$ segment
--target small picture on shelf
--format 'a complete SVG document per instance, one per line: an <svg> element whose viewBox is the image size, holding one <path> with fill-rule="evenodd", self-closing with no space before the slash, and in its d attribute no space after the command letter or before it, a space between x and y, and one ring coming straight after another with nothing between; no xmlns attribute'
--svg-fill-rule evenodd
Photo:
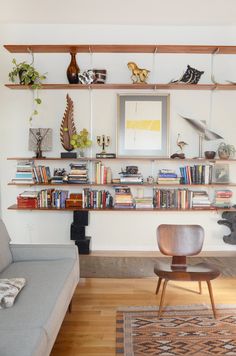
<svg viewBox="0 0 236 356"><path fill-rule="evenodd" d="M227 164L216 164L213 169L212 183L223 183L221 184L229 183L229 165Z"/></svg>
<svg viewBox="0 0 236 356"><path fill-rule="evenodd" d="M42 153L44 151L48 151L52 150L52 129L50 128L30 128L29 131L29 150L35 152L35 157L38 158L43 158Z"/></svg>

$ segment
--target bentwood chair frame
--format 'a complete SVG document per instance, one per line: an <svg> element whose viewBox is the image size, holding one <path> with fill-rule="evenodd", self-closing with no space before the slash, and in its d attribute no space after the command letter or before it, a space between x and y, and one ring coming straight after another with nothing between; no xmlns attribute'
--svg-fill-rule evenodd
<svg viewBox="0 0 236 356"><path fill-rule="evenodd" d="M154 272L159 278L157 283L156 294L158 294L163 280L163 284L159 308L159 315L160 317L163 307L166 288L168 281L197 281L199 284L199 291L202 292L201 286L201 282L204 281L207 283L213 314L216 319L216 312L212 288L211 281L220 275L220 271L212 265L205 263L201 263L194 265L188 265L186 257L199 254L202 249L204 238L204 229L199 225L173 225L163 224L158 226L157 231L157 242L161 253L167 256L172 256L171 264L161 262L157 262L154 268Z"/></svg>

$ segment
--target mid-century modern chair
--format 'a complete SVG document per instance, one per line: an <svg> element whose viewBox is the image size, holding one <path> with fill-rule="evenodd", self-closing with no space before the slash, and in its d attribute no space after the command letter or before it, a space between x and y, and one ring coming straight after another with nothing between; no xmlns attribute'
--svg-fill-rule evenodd
<svg viewBox="0 0 236 356"><path fill-rule="evenodd" d="M164 300L166 287L169 280L176 281L195 281L199 282L200 295L201 293L201 282L206 281L208 288L214 317L216 318L216 311L214 303L211 280L216 278L220 275L220 271L216 268L206 263L201 263L194 265L187 265L186 260L186 256L197 255L201 251L204 239L204 229L199 225L174 225L162 224L157 229L157 242L161 253L168 256L172 256L172 260L171 264L161 262L157 262L154 268L155 274L159 277L156 290L156 294L158 294L162 280L164 280L160 302L159 311L159 317L162 311Z"/></svg>

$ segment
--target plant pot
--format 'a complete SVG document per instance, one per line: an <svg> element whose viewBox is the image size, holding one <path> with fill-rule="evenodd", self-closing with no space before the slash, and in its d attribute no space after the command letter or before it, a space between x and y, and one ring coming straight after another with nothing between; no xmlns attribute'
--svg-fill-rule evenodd
<svg viewBox="0 0 236 356"><path fill-rule="evenodd" d="M205 158L208 159L214 159L216 154L216 152L214 151L205 151L204 154L205 154Z"/></svg>
<svg viewBox="0 0 236 356"><path fill-rule="evenodd" d="M229 159L230 155L229 153L223 151L219 151L218 154L220 159L224 159L225 160Z"/></svg>
<svg viewBox="0 0 236 356"><path fill-rule="evenodd" d="M27 71L23 70L20 70L18 74L19 76L19 80L21 85L25 85L25 82L23 78L23 74ZM35 84L34 83L34 81L30 81L29 85Z"/></svg>

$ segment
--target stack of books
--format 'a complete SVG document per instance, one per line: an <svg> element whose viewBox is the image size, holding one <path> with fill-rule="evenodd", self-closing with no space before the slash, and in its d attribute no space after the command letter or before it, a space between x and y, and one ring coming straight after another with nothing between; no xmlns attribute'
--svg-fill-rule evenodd
<svg viewBox="0 0 236 356"><path fill-rule="evenodd" d="M161 170L160 170L158 175L157 182L159 184L164 184L169 185L174 184L180 184L180 179L177 175L175 171L170 169L163 169Z"/></svg>
<svg viewBox="0 0 236 356"><path fill-rule="evenodd" d="M17 162L17 170L15 176L12 180L13 183L21 184L30 183L28 184L34 183L34 179L33 172L34 162L32 161L25 161L21 162Z"/></svg>
<svg viewBox="0 0 236 356"><path fill-rule="evenodd" d="M88 174L87 163L83 161L76 163L71 163L70 166L71 170L68 176L68 183L84 184L88 183Z"/></svg>
<svg viewBox="0 0 236 356"><path fill-rule="evenodd" d="M38 206L39 192L35 191L25 191L18 195L17 200L17 207L20 208L37 208Z"/></svg>
<svg viewBox="0 0 236 356"><path fill-rule="evenodd" d="M210 208L211 207L211 203L209 199L209 197L206 191L193 191L192 194L192 205L191 207L196 209L198 208L202 209L206 208Z"/></svg>
<svg viewBox="0 0 236 356"><path fill-rule="evenodd" d="M118 186L116 187L115 188L115 198L114 207L117 208L134 208L133 199L130 188L127 186Z"/></svg>
<svg viewBox="0 0 236 356"><path fill-rule="evenodd" d="M231 199L232 195L232 191L230 190L224 189L220 189L222 190L216 190L215 192L214 205L215 207L224 208L230 208L232 205Z"/></svg>
<svg viewBox="0 0 236 356"><path fill-rule="evenodd" d="M135 174L131 173L124 172L120 172L120 183L129 184L142 184L143 182L143 178L142 174L138 172L138 173Z"/></svg>
<svg viewBox="0 0 236 356"><path fill-rule="evenodd" d="M190 208L191 200L191 192L187 189L154 189L154 207L155 207L159 209L186 209Z"/></svg>
<svg viewBox="0 0 236 356"><path fill-rule="evenodd" d="M83 207L84 208L95 208L93 209L100 208L111 208L113 205L113 200L112 196L109 191L101 190L93 190L88 188L84 188L82 193Z"/></svg>
<svg viewBox="0 0 236 356"><path fill-rule="evenodd" d="M149 208L153 208L153 198L151 197L146 197L138 198L140 197L136 197L134 198L135 204L135 206L138 210L138 208L142 209Z"/></svg>

